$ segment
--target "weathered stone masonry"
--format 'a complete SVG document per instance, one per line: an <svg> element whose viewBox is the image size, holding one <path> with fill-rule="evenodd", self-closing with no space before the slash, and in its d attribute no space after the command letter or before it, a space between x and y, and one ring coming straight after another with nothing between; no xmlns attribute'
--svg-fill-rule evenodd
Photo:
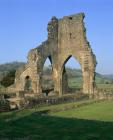
<svg viewBox="0 0 113 140"><path fill-rule="evenodd" d="M31 50L28 54L28 60L27 64L23 67L17 70L16 74L15 83L11 88L16 92L17 91L24 91L25 89L25 85L26 77L30 77L32 84L32 90L36 95L42 93L42 89L41 85L42 79L42 74L44 63L48 57L52 63L53 73L54 89L54 93L58 95L62 95L64 91L64 86L66 86L66 80L63 80L66 75L65 72L65 64L69 59L72 56L80 63L82 71L83 77L83 93L86 94L93 94L94 92L94 87L95 83L94 79L95 75L96 60L95 56L92 51L86 37L86 28L85 30L83 19L84 19L84 15L85 14L81 13L73 15L69 16L62 17L64 18L58 20L56 17L52 17L51 21L48 24L48 29L47 27L48 33L48 39L39 46Z"/></svg>

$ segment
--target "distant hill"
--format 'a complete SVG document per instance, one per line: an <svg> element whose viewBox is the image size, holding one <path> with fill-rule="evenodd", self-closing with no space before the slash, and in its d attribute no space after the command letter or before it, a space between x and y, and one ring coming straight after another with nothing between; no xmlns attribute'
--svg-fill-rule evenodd
<svg viewBox="0 0 113 140"><path fill-rule="evenodd" d="M113 74L109 74L107 75L102 75L106 78L113 79Z"/></svg>
<svg viewBox="0 0 113 140"><path fill-rule="evenodd" d="M21 66L26 64L23 62L12 62L10 63L0 64L0 73L4 72L8 72L13 69L14 70L15 68L15 70Z"/></svg>
<svg viewBox="0 0 113 140"><path fill-rule="evenodd" d="M2 80L5 76L10 75L8 74L14 72L14 74L12 75L15 75L15 71L20 67L26 64L23 62L14 62L10 63L0 64L0 81L2 81ZM13 78L15 76L11 77ZM14 81L14 80L13 79L13 81ZM1 85L0 84L0 86L1 86Z"/></svg>
<svg viewBox="0 0 113 140"><path fill-rule="evenodd" d="M3 78L8 76L12 76L11 79L13 82L14 80L15 71L20 67L26 64L23 62L13 62L11 63L1 64L0 67L0 80L1 82ZM82 83L82 73L80 69L75 69L67 67L66 69L70 85L73 85L77 83ZM96 83L101 84L112 84L113 82L113 75L104 75L97 73L96 74ZM49 80L51 80L52 70L51 66L48 67L44 67L43 73L43 77L45 77L44 81L46 82L49 77ZM14 74L8 74L11 73L14 72Z"/></svg>
<svg viewBox="0 0 113 140"><path fill-rule="evenodd" d="M79 69L75 69L67 67L66 69L68 77L68 78L72 80L73 78L75 82L77 82L81 83L82 81L82 71ZM96 78L95 76L96 82L96 83L101 84L107 84L105 83L112 84L113 82L113 75L101 75L103 74L96 73ZM44 71L44 75L52 74L51 73L51 67L45 67Z"/></svg>

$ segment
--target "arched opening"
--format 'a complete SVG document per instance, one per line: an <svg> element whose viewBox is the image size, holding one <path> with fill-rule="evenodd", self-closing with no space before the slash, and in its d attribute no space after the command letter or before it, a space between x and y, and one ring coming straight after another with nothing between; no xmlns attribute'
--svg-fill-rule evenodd
<svg viewBox="0 0 113 140"><path fill-rule="evenodd" d="M27 91L32 91L32 81L30 77L31 76L26 76L25 79L25 83L24 90Z"/></svg>
<svg viewBox="0 0 113 140"><path fill-rule="evenodd" d="M42 74L41 84L42 92L43 92L45 96L52 95L54 94L53 90L54 92L54 86L53 75L52 60L50 56L48 57L47 58L44 64Z"/></svg>
<svg viewBox="0 0 113 140"><path fill-rule="evenodd" d="M70 93L68 94L72 93L76 93L81 92L83 87L83 83L82 72L81 67L78 61L76 61L75 57L71 56L70 56L65 60L62 70L62 92L63 94Z"/></svg>

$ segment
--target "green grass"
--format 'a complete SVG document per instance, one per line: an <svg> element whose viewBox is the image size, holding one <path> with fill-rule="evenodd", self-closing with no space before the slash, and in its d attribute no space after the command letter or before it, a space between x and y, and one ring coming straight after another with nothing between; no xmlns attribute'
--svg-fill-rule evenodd
<svg viewBox="0 0 113 140"><path fill-rule="evenodd" d="M52 115L60 117L73 118L86 119L93 120L108 121L112 121L113 123L113 101L103 101L105 102L96 103L84 106L79 108L66 111L59 112L57 113L53 113Z"/></svg>
<svg viewBox="0 0 113 140"><path fill-rule="evenodd" d="M107 90L112 89L113 89L113 84L97 84L97 87L100 89L109 89Z"/></svg>
<svg viewBox="0 0 113 140"><path fill-rule="evenodd" d="M59 111L67 107L70 107L75 106L76 107L77 106L85 103L90 104L94 102L93 100L82 100L84 101L73 102L60 104L56 105L52 105L41 107L36 106L35 108L31 109L26 109L24 110L11 112L3 113L0 114L0 119L2 119L6 121L9 120L14 119L18 119L18 118L27 116L37 111L49 111L51 113L55 111L55 110L58 111Z"/></svg>
<svg viewBox="0 0 113 140"><path fill-rule="evenodd" d="M16 138L21 138L29 140L113 140L113 101L106 101L93 103L93 101L80 101L80 102L64 104L59 105L55 105L44 107L40 107L36 109L32 109L19 111L15 112L3 113L0 114L0 140L4 138L8 138L8 139L12 140ZM65 111L61 111L56 113L53 112L53 110L58 109L63 109L67 106L72 106L74 105L75 107L83 104L85 103L90 105L85 105L77 108ZM41 113L43 112L48 110L50 111L46 114Z"/></svg>
<svg viewBox="0 0 113 140"><path fill-rule="evenodd" d="M80 77L76 77L78 78L69 78L68 81L68 86L71 88L82 88L82 78Z"/></svg>
<svg viewBox="0 0 113 140"><path fill-rule="evenodd" d="M82 83L82 78L80 77L76 77L78 78L72 77L74 78L69 78L68 80L68 84L70 88L82 88L83 82ZM102 78L96 78L96 84L99 89L113 89L113 84L108 83L110 84L102 83L104 82Z"/></svg>

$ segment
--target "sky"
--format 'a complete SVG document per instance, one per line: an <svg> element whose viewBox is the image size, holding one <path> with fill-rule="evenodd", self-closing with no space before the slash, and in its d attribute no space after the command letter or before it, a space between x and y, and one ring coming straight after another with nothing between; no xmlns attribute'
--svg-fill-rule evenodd
<svg viewBox="0 0 113 140"><path fill-rule="evenodd" d="M87 30L87 37L93 51L96 56L98 64L97 65L96 71L103 74L113 74L113 0L0 0L0 64L7 63L5 62L20 61L27 61L27 54L30 49L34 48L47 39L47 24L49 20L50 20L52 16L56 16L58 18L62 18L63 16L84 12L86 17L85 16L84 22L85 20L85 26ZM74 59L72 59L69 63L69 65L73 67L74 62L73 64Z"/></svg>

